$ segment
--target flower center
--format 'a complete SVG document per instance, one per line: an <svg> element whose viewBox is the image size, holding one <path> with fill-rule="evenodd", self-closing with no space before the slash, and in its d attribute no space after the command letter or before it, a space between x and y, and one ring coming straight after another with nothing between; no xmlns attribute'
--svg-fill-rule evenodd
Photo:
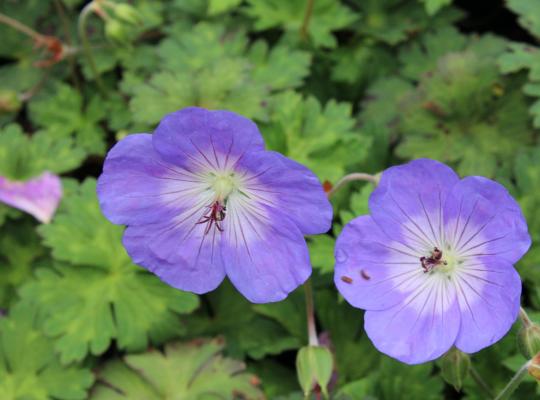
<svg viewBox="0 0 540 400"><path fill-rule="evenodd" d="M458 266L462 263L454 252L449 249L445 249L444 254L443 251L436 247L434 247L429 256L425 257L420 257L420 262L424 273L440 272L441 273L450 274Z"/></svg>
<svg viewBox="0 0 540 400"><path fill-rule="evenodd" d="M228 197L232 192L233 190L237 188L237 184L235 181L235 176L233 172L229 174L216 176L211 183L211 187L214 191L216 196L216 200L221 202L225 202Z"/></svg>
<svg viewBox="0 0 540 400"><path fill-rule="evenodd" d="M209 190L213 191L214 195L214 198L210 205L207 206L205 212L201 217L196 224L206 224L204 235L209 233L213 225L219 232L223 231L222 223L226 216L226 206L228 198L235 190L239 190L240 183L233 172L223 172L218 174L211 172L209 180Z"/></svg>

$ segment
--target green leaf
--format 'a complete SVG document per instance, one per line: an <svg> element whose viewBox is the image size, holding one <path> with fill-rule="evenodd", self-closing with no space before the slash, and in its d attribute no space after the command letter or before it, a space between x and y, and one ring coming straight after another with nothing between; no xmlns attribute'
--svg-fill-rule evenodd
<svg viewBox="0 0 540 400"><path fill-rule="evenodd" d="M369 214L368 201L370 196L374 189L372 185L366 184L359 191L353 193L350 198L350 211L340 211L340 217L343 225L349 222L353 219L359 216Z"/></svg>
<svg viewBox="0 0 540 400"><path fill-rule="evenodd" d="M311 62L311 58L308 52L298 50L294 50L288 47L284 44L279 44L270 49L265 41L259 40L253 44L248 55L255 66L253 70L253 79L263 85L269 86L274 90L280 90L298 87L303 83L303 79L309 74L309 69Z"/></svg>
<svg viewBox="0 0 540 400"><path fill-rule="evenodd" d="M258 378L244 371L245 365L241 362L228 358L223 357L221 353L224 347L224 342L218 339L210 340L198 340L188 343L169 343L165 346L164 353L155 350L140 354L124 356L125 364L119 361L110 361L100 373L98 379L101 383L97 385L91 396L91 400L115 400L128 399L161 400L171 399L194 400L215 398L231 400L238 398L262 399L262 394L257 386Z"/></svg>
<svg viewBox="0 0 540 400"><path fill-rule="evenodd" d="M382 76L388 75L396 69L395 60L395 55L385 46L377 44L370 39L368 39L357 44L347 47L341 47L335 50L332 54L332 58L335 62L335 66L332 70L332 79L338 82L342 82L348 84L357 84L363 86L376 80Z"/></svg>
<svg viewBox="0 0 540 400"><path fill-rule="evenodd" d="M318 269L322 273L329 273L333 272L335 263L334 256L335 238L328 235L320 235L309 237L308 244L310 255L310 259L312 266Z"/></svg>
<svg viewBox="0 0 540 400"><path fill-rule="evenodd" d="M296 364L298 379L301 386L306 397L310 394L315 383L319 385L323 393L327 398L328 394L327 387L331 377L333 369L333 358L331 353L326 347L316 346L307 346L300 349L297 355Z"/></svg>
<svg viewBox="0 0 540 400"><path fill-rule="evenodd" d="M412 1L390 0L356 0L362 16L362 21L358 25L358 31L362 34L390 45L396 45L412 38L418 33L432 26L444 27L457 20L461 16L460 12L452 8L448 8L434 17L430 17L424 8L420 3Z"/></svg>
<svg viewBox="0 0 540 400"><path fill-rule="evenodd" d="M119 348L137 352L146 348L149 340L155 343L160 343L185 331L178 318L178 313L187 313L196 308L198 303L197 296L171 288L133 264L121 244L122 228L109 223L100 213L95 192L96 180L88 179L79 188L66 185L66 196L53 223L41 226L39 232L44 236L44 243L52 249L53 256L58 261L72 264L68 265L58 263L54 268L44 268L37 271L36 280L28 283L21 290L22 297L38 304L40 311L46 315L44 330L49 336L57 338L55 349L59 352L63 363L84 359L88 352L98 355L106 351L114 338Z"/></svg>
<svg viewBox="0 0 540 400"><path fill-rule="evenodd" d="M414 399L437 400L443 398L442 392L444 384L440 376L432 374L433 368L433 364L429 363L414 366L402 364L392 359L385 357L382 361L377 372L377 387L375 391L383 399L402 400Z"/></svg>
<svg viewBox="0 0 540 400"><path fill-rule="evenodd" d="M533 35L540 39L540 3L534 0L507 0L506 5L511 10L519 16L518 22Z"/></svg>
<svg viewBox="0 0 540 400"><path fill-rule="evenodd" d="M254 359L260 359L270 354L279 354L285 351L299 348L305 336L305 328L303 315L297 302L289 304L292 300L288 299L283 302L269 305L260 305L254 306L240 294L226 281L218 288L207 296L209 309L207 313L202 310L189 316L186 320L187 328L190 334L194 338L201 335L223 335L228 343L227 352L237 358L243 358L247 355ZM291 319L285 324L281 324L286 317ZM292 316L284 312L294 312ZM238 327L249 327L249 329L242 329ZM290 332L301 337L293 336ZM270 318L263 316L267 314Z"/></svg>
<svg viewBox="0 0 540 400"><path fill-rule="evenodd" d="M436 14L439 10L447 5L452 3L452 0L420 0L424 5L427 13L431 16Z"/></svg>
<svg viewBox="0 0 540 400"><path fill-rule="evenodd" d="M515 167L515 174L517 186L517 197L528 224L530 234L534 244L540 239L540 205L540 197L533 188L540 184L540 148L537 147L519 155L516 160ZM519 263L519 270L520 274L525 281L525 285L530 289L535 306L540 307L540 272L538 268L540 261L540 249L536 246L532 246Z"/></svg>
<svg viewBox="0 0 540 400"><path fill-rule="evenodd" d="M9 317L0 320L0 398L5 399L45 400L52 399L70 400L85 399L87 389L92 385L93 375L89 370L77 366L67 367L62 367L54 353L52 341L44 336L39 329L39 325L36 308L26 303L20 303L11 309Z"/></svg>
<svg viewBox="0 0 540 400"><path fill-rule="evenodd" d="M157 49L163 68L150 76L148 81L141 79L140 75L126 74L121 85L122 89L132 96L130 103L134 121L147 126L157 123L165 114L187 106L195 105L211 109L227 109L238 112L247 117L267 120L266 102L274 92L300 85L309 71L310 57L306 52L290 49L281 43L269 50L267 45L261 41L257 42L249 49L245 33L241 31L226 31L223 26L201 23L179 36L163 40Z"/></svg>
<svg viewBox="0 0 540 400"><path fill-rule="evenodd" d="M372 383L369 379L366 378L358 380L346 384L339 389L335 396L335 400L348 400L369 398L369 396L372 391Z"/></svg>
<svg viewBox="0 0 540 400"><path fill-rule="evenodd" d="M0 308L6 308L17 299L15 291L20 285L31 278L33 270L34 263L43 256L45 252L36 233L34 224L27 220L20 221L11 221L2 226L0 230Z"/></svg>
<svg viewBox="0 0 540 400"><path fill-rule="evenodd" d="M303 24L307 5L307 1L271 0L248 0L248 6L246 13L251 17L255 18L255 30L264 30L278 27L284 29L296 41L301 40L301 28ZM332 32L348 27L353 22L357 19L357 15L351 10L339 2L331 0L318 0L313 2L313 8L307 31L308 36L315 47L335 47L337 42Z"/></svg>
<svg viewBox="0 0 540 400"><path fill-rule="evenodd" d="M208 15L217 15L233 9L237 7L243 0L209 0L208 11Z"/></svg>
<svg viewBox="0 0 540 400"><path fill-rule="evenodd" d="M335 181L342 177L349 166L361 162L366 157L370 143L369 139L360 135L355 128L355 121L351 116L351 105L330 100L324 107L313 97L302 98L300 94L290 91L275 96L270 105L270 125L260 126L267 143L270 148L281 152L305 165L316 173L322 181L326 180Z"/></svg>
<svg viewBox="0 0 540 400"><path fill-rule="evenodd" d="M0 131L0 175L13 180L25 180L36 176L45 171L56 173L62 173L77 168L82 162L84 158L84 151L74 146L73 140L69 138L57 138L45 132L39 132L31 136L25 135L17 124L10 124Z"/></svg>
<svg viewBox="0 0 540 400"><path fill-rule="evenodd" d="M505 78L498 73L495 61L504 50L505 43L496 37L486 36L479 40L473 40L465 50L446 54L438 60L436 69L422 76L418 87L402 98L399 122L396 127L403 139L397 149L397 154L404 158L428 157L452 164L461 175L482 175L490 177L506 177L510 175L512 162L518 152L533 140L533 134L527 119L527 101L519 90L520 81L517 77Z"/></svg>
<svg viewBox="0 0 540 400"><path fill-rule="evenodd" d="M98 124L106 117L106 111L99 96L95 95L91 97L89 103L83 107L83 97L77 90L67 84L59 83L55 88L54 94L42 92L29 104L30 118L37 126L45 128L49 136L56 138L76 137L77 145L90 154L103 154L105 150L104 131Z"/></svg>
<svg viewBox="0 0 540 400"><path fill-rule="evenodd" d="M418 39L403 47L399 53L399 58L403 65L400 74L404 77L415 80L419 80L423 75L437 68L437 63L440 57L452 51L461 51L466 47L467 43L466 36L462 35L454 26L446 26L427 32Z"/></svg>
<svg viewBox="0 0 540 400"><path fill-rule="evenodd" d="M209 311L202 309L198 312L189 316L185 321L190 337L195 338L202 335L224 335L228 344L227 349L230 354L240 359L247 355L258 360L269 354L278 354L286 350L298 349L303 341L293 336L277 322L278 318L272 315L272 319L263 316L264 312L256 313L252 304L248 301L226 281L221 284L217 289L207 295ZM298 326L295 322L304 314L299 314L293 320L293 325ZM239 329L238 326L249 326L249 329ZM280 310L288 306L275 305Z"/></svg>
<svg viewBox="0 0 540 400"><path fill-rule="evenodd" d="M502 73L513 73L525 69L529 71L528 78L530 82L523 86L523 92L537 100L529 107L529 112L533 117L533 125L538 128L540 125L540 49L527 45L519 43L511 43L507 51L499 57L498 61L499 67Z"/></svg>

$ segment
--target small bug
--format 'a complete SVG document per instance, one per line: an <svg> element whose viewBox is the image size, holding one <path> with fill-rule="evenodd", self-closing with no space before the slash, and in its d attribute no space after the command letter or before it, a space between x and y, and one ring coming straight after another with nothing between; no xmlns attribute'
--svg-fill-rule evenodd
<svg viewBox="0 0 540 400"><path fill-rule="evenodd" d="M349 284L353 283L353 279L347 276L341 276L341 280L344 282Z"/></svg>

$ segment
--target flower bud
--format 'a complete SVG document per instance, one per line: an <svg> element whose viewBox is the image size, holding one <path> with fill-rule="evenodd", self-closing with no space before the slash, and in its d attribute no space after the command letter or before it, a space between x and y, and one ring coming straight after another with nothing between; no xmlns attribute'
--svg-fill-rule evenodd
<svg viewBox="0 0 540 400"><path fill-rule="evenodd" d="M124 25L119 21L115 19L109 19L105 25L105 33L108 39L116 43L121 44L125 43L129 40L129 36L127 31Z"/></svg>
<svg viewBox="0 0 540 400"><path fill-rule="evenodd" d="M471 362L469 356L456 348L453 348L445 354L441 359L441 370L443 378L446 382L450 384L458 391L460 391L464 381L468 374Z"/></svg>
<svg viewBox="0 0 540 400"><path fill-rule="evenodd" d="M530 359L540 352L540 326L533 323L529 325L524 325L520 330L518 334L518 346L521 352L526 359Z"/></svg>
<svg viewBox="0 0 540 400"><path fill-rule="evenodd" d="M315 384L319 385L324 395L327 396L327 387L332 375L333 367L333 358L329 349L321 346L305 346L299 350L296 361L296 365L298 378L300 384L306 397L310 394Z"/></svg>
<svg viewBox="0 0 540 400"><path fill-rule="evenodd" d="M15 112L19 110L22 104L17 92L10 90L0 90L0 114L6 113Z"/></svg>
<svg viewBox="0 0 540 400"><path fill-rule="evenodd" d="M113 6L113 11L116 17L121 20L127 23L134 25L141 24L143 21L141 14L132 6L128 4L124 3L120 3Z"/></svg>

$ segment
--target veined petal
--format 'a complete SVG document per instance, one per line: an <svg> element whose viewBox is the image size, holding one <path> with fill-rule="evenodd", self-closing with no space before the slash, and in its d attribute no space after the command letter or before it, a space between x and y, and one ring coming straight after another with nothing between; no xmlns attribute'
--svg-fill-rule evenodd
<svg viewBox="0 0 540 400"><path fill-rule="evenodd" d="M240 171L245 170L246 177L243 190L249 196L270 208L279 210L287 215L297 226L303 234L319 234L328 231L331 225L333 210L319 180L310 170L298 163L278 153L269 151L258 151L247 154L242 158L237 167Z"/></svg>
<svg viewBox="0 0 540 400"><path fill-rule="evenodd" d="M498 341L508 332L518 316L520 305L521 281L519 276L511 264L497 257L478 257L462 265L459 271L455 273L453 279L461 312L461 327L456 342L456 347L465 352L470 353L476 352Z"/></svg>
<svg viewBox="0 0 540 400"><path fill-rule="evenodd" d="M460 180L452 169L437 161L426 159L418 159L404 165L392 167L384 171L379 184L372 194L369 200L369 206L372 217L385 233L395 241L416 241L418 245L424 252L433 250L434 247L441 247L444 240L443 223L443 206L452 187Z"/></svg>
<svg viewBox="0 0 540 400"><path fill-rule="evenodd" d="M225 170L233 166L246 151L264 150L264 141L255 123L248 119L237 114L227 111L211 111L195 107L189 107L166 115L161 121L154 133L153 144L158 153L166 160L171 163L189 170L202 168L221 169ZM225 156L220 160L220 154Z"/></svg>
<svg viewBox="0 0 540 400"><path fill-rule="evenodd" d="M227 207L228 213L224 226L222 242L222 254L227 274L233 284L246 298L255 303L262 303L280 301L305 281L311 275L311 268L307 246L302 234L295 224L284 214L276 210L270 210L264 206L255 207L246 200L230 201Z"/></svg>
<svg viewBox="0 0 540 400"><path fill-rule="evenodd" d="M103 171L98 181L97 191L101 209L105 216L112 222L118 224L138 225L152 223L168 219L177 214L193 203L190 199L205 189L206 185L201 178L201 173L188 171L164 161L154 149L152 143L152 134L132 134L123 139L112 148L105 161Z"/></svg>
<svg viewBox="0 0 540 400"><path fill-rule="evenodd" d="M484 177L467 177L454 186L446 201L444 212L445 227L448 242L459 256L467 258L488 255L496 256L512 264L518 261L530 247L531 242L526 223L519 206L504 187L498 183Z"/></svg>
<svg viewBox="0 0 540 400"><path fill-rule="evenodd" d="M380 351L408 364L417 364L436 359L449 350L456 340L460 327L460 313L455 291L453 286L449 280L439 275L432 275L400 304L388 309L380 311L365 311L365 331L374 344Z"/></svg>
<svg viewBox="0 0 540 400"><path fill-rule="evenodd" d="M334 281L339 291L352 306L368 310L382 310L392 307L401 302L420 285L427 279L421 267L420 258L421 254L414 253L414 250L390 239L379 227L370 216L360 216L347 224L338 238L336 243L335 252L336 263Z"/></svg>
<svg viewBox="0 0 540 400"><path fill-rule="evenodd" d="M144 267L155 274L166 283L176 288L200 294L208 292L216 288L223 281L225 274L220 249L221 233L214 228L205 234L206 228L205 224L197 224L204 210L204 206L191 211L187 211L170 221L154 224L138 226L129 226L125 231L123 243L128 253L135 263Z"/></svg>
<svg viewBox="0 0 540 400"><path fill-rule="evenodd" d="M31 179L27 181L10 181L0 176L0 201L10 206L29 213L42 223L48 223L52 218L57 208L62 196L62 185L59 177L48 172L44 172L43 174L36 178Z"/></svg>

